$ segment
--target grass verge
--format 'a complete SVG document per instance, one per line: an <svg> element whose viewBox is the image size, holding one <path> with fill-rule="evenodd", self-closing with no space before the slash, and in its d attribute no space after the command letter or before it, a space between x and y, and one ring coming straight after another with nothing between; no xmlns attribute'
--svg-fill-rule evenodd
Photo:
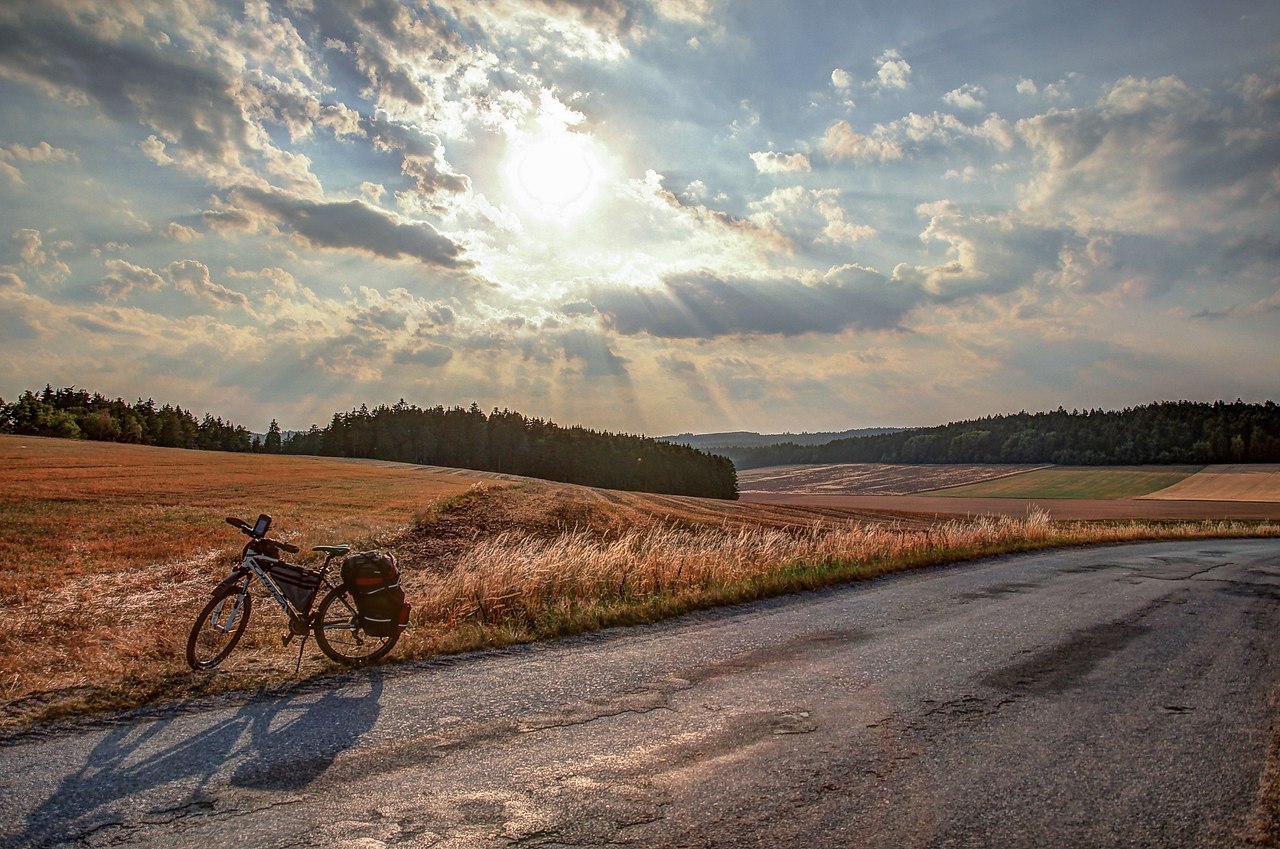
<svg viewBox="0 0 1280 849"><path fill-rule="evenodd" d="M1212 522L1178 523L1062 523L1037 510L1024 518L990 517L945 522L921 530L879 525L814 525L800 532L741 529L711 533L660 527L634 530L608 541L575 531L545 540L504 535L475 546L450 573L416 580L411 591L420 606L405 640L407 653L416 656L500 646L584 633L608 627L652 622L688 612L879 577L888 573L1017 552L1113 542L1280 535L1280 525L1268 523Z"/></svg>

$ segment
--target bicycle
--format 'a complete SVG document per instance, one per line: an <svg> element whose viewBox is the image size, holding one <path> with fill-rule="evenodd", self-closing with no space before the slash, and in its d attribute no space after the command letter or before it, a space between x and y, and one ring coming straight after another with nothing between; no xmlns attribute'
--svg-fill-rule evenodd
<svg viewBox="0 0 1280 849"><path fill-rule="evenodd" d="M252 538L244 547L239 564L212 592L212 597L197 616L187 642L186 661L194 671L210 670L220 664L238 644L246 629L254 605L250 587L256 579L286 615L289 629L283 638L284 645L300 635L299 664L306 638L313 634L322 652L337 663L358 667L375 663L391 651L400 636L399 628L386 637L369 634L349 588L342 582L336 582L327 575L331 562L350 553L349 545L319 545L312 550L327 555L319 569L310 569L283 561L281 552L298 553L299 547L267 537L272 517L262 513L254 526L232 516L225 520ZM311 613L312 603L323 587L328 590Z"/></svg>

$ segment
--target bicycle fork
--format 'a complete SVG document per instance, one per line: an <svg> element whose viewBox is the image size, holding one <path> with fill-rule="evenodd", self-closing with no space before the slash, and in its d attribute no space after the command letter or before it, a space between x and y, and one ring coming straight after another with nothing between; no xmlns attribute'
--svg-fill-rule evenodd
<svg viewBox="0 0 1280 849"><path fill-rule="evenodd" d="M214 630L224 633L230 633L234 631L243 609L243 603L247 590L247 585L239 591L225 597L216 605L210 619L210 625ZM228 602L233 602L228 608Z"/></svg>

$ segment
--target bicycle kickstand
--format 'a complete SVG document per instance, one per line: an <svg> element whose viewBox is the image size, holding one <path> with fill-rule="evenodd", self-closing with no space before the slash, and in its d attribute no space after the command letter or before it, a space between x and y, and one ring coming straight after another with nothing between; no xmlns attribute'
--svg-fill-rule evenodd
<svg viewBox="0 0 1280 849"><path fill-rule="evenodd" d="M309 634L302 634L299 643L299 649L297 661L295 665L295 678L299 673L304 647Z"/></svg>

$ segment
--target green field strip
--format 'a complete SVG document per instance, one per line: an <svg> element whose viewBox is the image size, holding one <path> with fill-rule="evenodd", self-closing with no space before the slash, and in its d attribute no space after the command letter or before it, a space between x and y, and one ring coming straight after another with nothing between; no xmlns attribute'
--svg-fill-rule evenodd
<svg viewBox="0 0 1280 849"><path fill-rule="evenodd" d="M1200 471L1202 466L1162 466L1158 467L1054 467L1026 472L988 481L929 491L918 494L944 497L989 498L1099 499L1104 500L1137 498L1162 490Z"/></svg>

